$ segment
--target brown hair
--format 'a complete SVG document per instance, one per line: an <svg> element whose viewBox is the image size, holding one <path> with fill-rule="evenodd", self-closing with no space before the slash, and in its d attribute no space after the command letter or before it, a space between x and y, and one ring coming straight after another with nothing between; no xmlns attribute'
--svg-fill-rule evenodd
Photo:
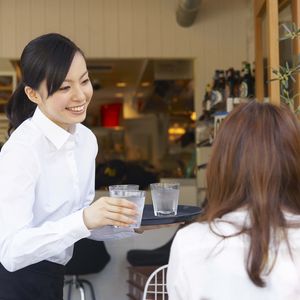
<svg viewBox="0 0 300 300"><path fill-rule="evenodd" d="M300 124L294 114L285 106L278 107L271 104L264 104L253 101L249 103L240 105L228 115L221 126L213 145L211 158L207 168L207 203L200 221L207 221L211 226L214 220L221 217L225 214L244 207L248 210L251 227L245 225L237 234L245 233L249 234L250 242L247 260L247 273L254 284L261 287L266 286L260 274L266 269L269 258L269 244L275 242L276 254L282 237L289 246L286 229L293 224L287 224L282 211L288 211L300 215ZM267 271L271 272L272 267Z"/></svg>

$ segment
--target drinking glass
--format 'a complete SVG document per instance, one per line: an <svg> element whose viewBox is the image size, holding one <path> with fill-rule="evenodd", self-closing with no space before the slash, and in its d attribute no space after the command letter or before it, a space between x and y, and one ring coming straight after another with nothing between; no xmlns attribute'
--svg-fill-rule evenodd
<svg viewBox="0 0 300 300"><path fill-rule="evenodd" d="M145 191L137 190L138 189L134 190L119 189L110 189L109 193L111 197L119 198L123 198L136 204L138 209L138 215L136 218L137 222L136 223L129 226L129 227L134 228L139 228L141 225L141 223L143 212L145 201Z"/></svg>
<svg viewBox="0 0 300 300"><path fill-rule="evenodd" d="M165 216L176 215L177 213L178 202L179 194L179 190L180 184L178 183L152 183L154 184L150 184L151 194L155 216Z"/></svg>
<svg viewBox="0 0 300 300"><path fill-rule="evenodd" d="M109 191L118 190L139 190L139 185L131 184L122 184L118 185L110 185L109 187Z"/></svg>

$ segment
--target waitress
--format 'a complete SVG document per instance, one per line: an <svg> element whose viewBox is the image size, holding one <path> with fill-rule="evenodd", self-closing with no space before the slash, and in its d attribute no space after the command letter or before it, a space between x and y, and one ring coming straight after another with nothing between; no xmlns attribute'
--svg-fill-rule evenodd
<svg viewBox="0 0 300 300"><path fill-rule="evenodd" d="M96 139L93 133L80 123L84 121L93 92L83 52L70 40L62 35L51 33L36 38L28 43L24 49L20 61L22 80L8 103L7 114L11 125L9 138L2 148L0 155L0 180L1 184L0 207L0 300L56 300L63 299L64 266L72 256L74 242L87 237L103 240L109 238L125 237L134 234L127 227L135 222L136 206L127 200L107 197L100 198L91 204L94 197L95 158L98 150ZM113 226L122 227L117 229Z"/></svg>

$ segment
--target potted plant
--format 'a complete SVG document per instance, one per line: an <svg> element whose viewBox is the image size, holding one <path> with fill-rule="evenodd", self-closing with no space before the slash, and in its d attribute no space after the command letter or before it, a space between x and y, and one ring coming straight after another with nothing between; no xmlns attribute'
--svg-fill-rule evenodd
<svg viewBox="0 0 300 300"><path fill-rule="evenodd" d="M271 80L279 80L280 84L280 91L281 101L287 104L294 113L300 115L300 105L297 107L295 107L295 101L300 95L300 91L296 91L296 94L291 87L291 83L296 81L295 79L295 75L300 72L300 65L299 56L298 56L295 63L291 66L287 61L284 66L279 66L279 70L272 70L273 74L275 74L275 78ZM285 24L280 25L284 28L284 33L280 40L281 41L289 39L293 40L300 37L300 28L297 28L295 24L293 23L290 28Z"/></svg>

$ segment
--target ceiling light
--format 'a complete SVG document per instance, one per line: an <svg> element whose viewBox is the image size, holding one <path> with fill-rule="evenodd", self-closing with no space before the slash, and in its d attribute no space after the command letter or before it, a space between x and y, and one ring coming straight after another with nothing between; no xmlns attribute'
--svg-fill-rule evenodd
<svg viewBox="0 0 300 300"><path fill-rule="evenodd" d="M196 112L195 111L191 113L190 118L192 121L196 121Z"/></svg>
<svg viewBox="0 0 300 300"><path fill-rule="evenodd" d="M185 134L186 130L184 128L180 127L171 127L168 129L168 133L171 135L181 135Z"/></svg>
<svg viewBox="0 0 300 300"><path fill-rule="evenodd" d="M120 98L121 98L125 95L122 93L117 93L116 92L115 97Z"/></svg>
<svg viewBox="0 0 300 300"><path fill-rule="evenodd" d="M122 88L123 88L127 86L126 82L117 82L116 85L117 87Z"/></svg>

